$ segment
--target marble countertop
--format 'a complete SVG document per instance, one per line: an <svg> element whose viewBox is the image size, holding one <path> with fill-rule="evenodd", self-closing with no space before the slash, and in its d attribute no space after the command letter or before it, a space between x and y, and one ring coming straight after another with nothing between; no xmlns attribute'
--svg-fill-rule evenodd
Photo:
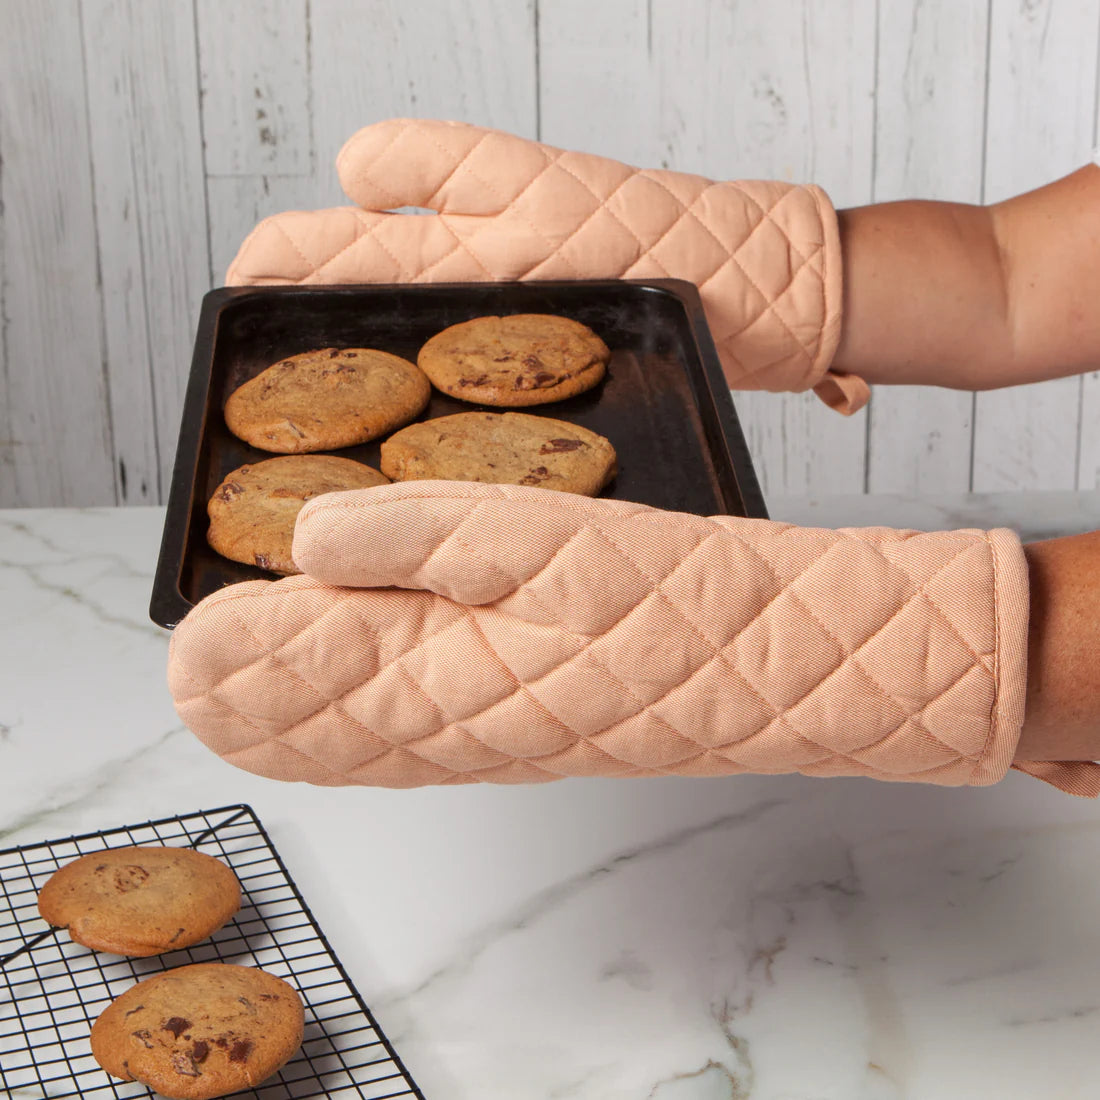
<svg viewBox="0 0 1100 1100"><path fill-rule="evenodd" d="M580 1098L606 1100L926 1100L1097 1097L1100 1068L1100 803L1074 799L1015 773L994 789L958 790L801 778L575 780L527 788L462 787L400 791L291 787L239 772L211 755L179 724L163 681L167 634L148 621L147 606L163 514L159 509L4 511L0 517L0 848L242 801L253 805L343 963L429 1100ZM1033 537L1100 526L1100 495L1053 493L916 502L896 498L772 501L773 517L823 525L1016 526Z"/></svg>

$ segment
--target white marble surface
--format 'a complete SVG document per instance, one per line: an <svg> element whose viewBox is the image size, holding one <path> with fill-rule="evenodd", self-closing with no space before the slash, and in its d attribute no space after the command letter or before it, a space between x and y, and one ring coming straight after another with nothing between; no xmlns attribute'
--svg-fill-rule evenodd
<svg viewBox="0 0 1100 1100"><path fill-rule="evenodd" d="M401 792L285 786L240 772L211 756L178 722L163 682L167 635L149 622L146 611L162 516L160 509L0 511L0 847L240 801L252 803L349 972L430 1100L584 1098L594 1100L926 1100L1097 1097L1100 1072L1100 807L1015 775L991 790L955 790L801 778L566 782L529 788L462 787ZM871 522L921 526L1017 524L1042 534L1100 526L1100 496L1046 495L916 504L895 499L772 502L775 517L829 525Z"/></svg>

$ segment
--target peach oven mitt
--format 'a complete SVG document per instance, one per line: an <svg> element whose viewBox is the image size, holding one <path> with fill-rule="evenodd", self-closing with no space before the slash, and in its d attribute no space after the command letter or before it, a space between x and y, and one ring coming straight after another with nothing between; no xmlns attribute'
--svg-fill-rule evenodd
<svg viewBox="0 0 1100 1100"><path fill-rule="evenodd" d="M455 122L399 119L371 124L349 139L336 161L341 183L356 206L309 212L287 212L263 220L247 238L226 274L228 284L402 282L673 277L697 283L729 383L735 388L802 391L812 387L832 408L851 413L865 404L870 392L862 379L829 369L840 334L842 283L840 247L835 211L820 187L756 181L718 182L680 172L636 169L604 157L565 151L498 131ZM430 208L436 217L387 212L407 206Z"/></svg>
<svg viewBox="0 0 1100 1100"><path fill-rule="evenodd" d="M1014 758L1025 699L1028 592L1027 566L1017 536L1005 530L926 534L880 528L831 531L725 516L706 518L534 488L423 481L317 497L300 514L293 548L302 577L234 584L203 600L176 629L170 650L169 683L182 720L214 751L246 770L283 780L406 787L427 784L542 782L567 776L723 775L742 772L856 775L950 785L987 785L1002 779ZM1095 766L1046 764L1023 768L1081 795L1098 791Z"/></svg>

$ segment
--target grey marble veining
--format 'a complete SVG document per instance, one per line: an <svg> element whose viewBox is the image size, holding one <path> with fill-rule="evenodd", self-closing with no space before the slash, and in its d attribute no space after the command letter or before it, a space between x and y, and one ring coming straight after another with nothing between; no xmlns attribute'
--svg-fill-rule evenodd
<svg viewBox="0 0 1100 1100"><path fill-rule="evenodd" d="M1100 491L1078 492L1051 492L963 494L931 499L888 494L777 498L768 502L771 518L810 526L839 527L893 526L925 530L1006 527L1016 531L1025 542L1100 529Z"/></svg>
<svg viewBox="0 0 1100 1100"><path fill-rule="evenodd" d="M0 846L241 801L252 803L338 953L428 1098L527 1100L909 1100L1095 1098L1100 1062L1095 1036L1100 1013L1100 808L1015 774L993 789L963 790L801 777L568 781L526 788L324 789L278 784L239 771L212 756L178 722L163 680L168 635L147 622L147 604L163 513L152 509L0 513ZM925 527L1004 523L1032 537L1095 526L1097 496L1033 499L774 501L775 517L828 525L882 523Z"/></svg>

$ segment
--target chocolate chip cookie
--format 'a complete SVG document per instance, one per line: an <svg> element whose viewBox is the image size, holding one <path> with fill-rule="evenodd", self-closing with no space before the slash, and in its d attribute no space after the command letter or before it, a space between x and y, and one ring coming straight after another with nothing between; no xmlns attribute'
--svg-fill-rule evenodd
<svg viewBox="0 0 1100 1100"><path fill-rule="evenodd" d="M388 484L388 479L372 467L348 459L323 455L297 455L270 459L240 467L228 474L211 497L207 507L210 523L206 537L211 547L225 557L284 575L298 574L291 552L296 516L306 501L323 493Z"/></svg>
<svg viewBox="0 0 1100 1100"><path fill-rule="evenodd" d="M471 412L436 418L406 427L382 443L380 466L393 481L440 479L527 485L594 496L611 481L616 471L616 454L609 440L580 426L546 417L520 413Z"/></svg>
<svg viewBox="0 0 1100 1100"><path fill-rule="evenodd" d="M96 1020L91 1031L91 1050L97 1062L110 1074L125 1081L139 1081L172 1100L207 1100L259 1084L287 1062L300 1047L303 1035L304 1014L300 997L289 984L259 969L218 963L204 963L177 968L139 982L113 1001Z"/></svg>
<svg viewBox="0 0 1100 1100"><path fill-rule="evenodd" d="M501 407L524 407L562 400L592 388L604 377L611 353L601 338L585 325L561 316L539 314L519 314L500 317L482 317L451 326L431 338L421 349L417 364L439 390L464 401Z"/></svg>
<svg viewBox="0 0 1100 1100"><path fill-rule="evenodd" d="M235 435L262 450L284 454L308 453L357 445L366 442L408 423L425 408L431 391L427 377L412 363L383 351L360 348L327 348L295 355L274 364L235 390L228 398L224 411L226 424Z"/></svg>
<svg viewBox="0 0 1100 1100"><path fill-rule="evenodd" d="M49 878L39 893L38 906L41 917L54 927L66 927L72 941L97 950L128 956L149 956L188 946L209 936L228 921L240 908L240 886L232 870L219 860L191 849L168 847L122 847L89 854L62 867Z"/></svg>

